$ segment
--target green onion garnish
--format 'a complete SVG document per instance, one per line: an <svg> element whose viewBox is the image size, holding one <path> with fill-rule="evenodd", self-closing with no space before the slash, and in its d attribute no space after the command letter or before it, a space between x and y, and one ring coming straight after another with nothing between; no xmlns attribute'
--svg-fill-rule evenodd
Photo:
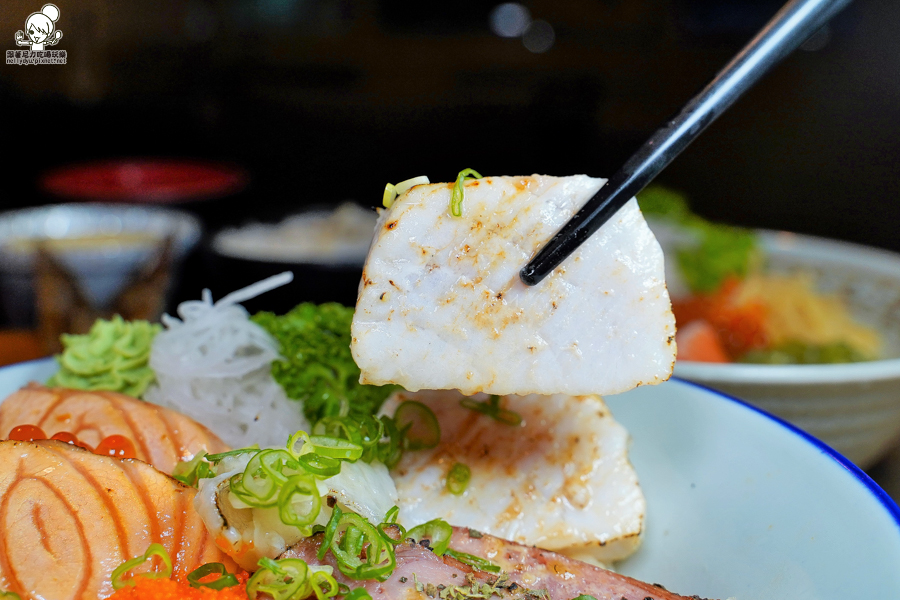
<svg viewBox="0 0 900 600"><path fill-rule="evenodd" d="M497 573L501 571L501 568L497 565L486 559L469 554L453 550L448 548L445 553L446 554L463 563L479 570L488 572Z"/></svg>
<svg viewBox="0 0 900 600"><path fill-rule="evenodd" d="M312 435L310 440L316 452L321 455L331 458L352 461L358 460L363 455L363 447L359 444L344 439L328 436L324 436Z"/></svg>
<svg viewBox="0 0 900 600"><path fill-rule="evenodd" d="M471 478L471 469L466 465L458 462L453 465L448 473L446 483L446 487L449 492L456 495L461 495L466 489Z"/></svg>
<svg viewBox="0 0 900 600"><path fill-rule="evenodd" d="M344 600L372 600L372 598L365 588L359 587L355 588L346 595Z"/></svg>
<svg viewBox="0 0 900 600"><path fill-rule="evenodd" d="M424 540L428 540L429 546L436 555L443 555L449 547L450 539L452 535L452 527L445 521L438 518L419 525L409 530L406 535L406 539L412 539L417 542Z"/></svg>
<svg viewBox="0 0 900 600"><path fill-rule="evenodd" d="M318 558L322 560L329 549L334 556L339 569L344 575L357 580L370 579L387 580L397 564L392 544L388 542L380 529L373 526L364 518L355 513L342 511L339 507L335 506L318 552ZM360 557L364 553L365 559Z"/></svg>
<svg viewBox="0 0 900 600"><path fill-rule="evenodd" d="M111 575L111 582L114 589L117 590L127 586L134 586L136 582L135 578L129 579L122 579L126 573L152 559L153 556L157 556L162 560L164 568L163 571L143 573L137 576L156 579L157 578L170 578L172 574L172 562L167 551L161 544L153 543L148 548L146 552L142 555L125 561L114 570Z"/></svg>
<svg viewBox="0 0 900 600"><path fill-rule="evenodd" d="M239 584L239 582L234 574L229 573L223 564L217 563L207 563L199 567L187 575L187 580L191 587L198 588L204 587L216 590L221 590L227 587L231 587ZM201 579L213 574L218 574L220 577L208 582L202 582Z"/></svg>
<svg viewBox="0 0 900 600"><path fill-rule="evenodd" d="M462 216L462 204L464 197L464 184L467 178L482 178L482 175L472 169L468 168L459 172L452 192L450 209L453 216L458 217Z"/></svg>
<svg viewBox="0 0 900 600"><path fill-rule="evenodd" d="M307 597L312 591L308 583L308 578L309 569L305 561L298 559L288 559L274 560L264 557L259 562L260 569L247 581L246 590L249 600L256 600L261 592L267 594L275 600L298 600Z"/></svg>
<svg viewBox="0 0 900 600"><path fill-rule="evenodd" d="M582 594L572 599L573 600L596 600L598 599L591 595Z"/></svg>
<svg viewBox="0 0 900 600"><path fill-rule="evenodd" d="M405 447L410 450L417 450L436 447L440 441L440 428L436 416L429 407L418 401L404 401L396 410L394 417L397 426L405 436Z"/></svg>
<svg viewBox="0 0 900 600"><path fill-rule="evenodd" d="M523 418L517 413L500 407L500 395L491 395L487 401L483 402L479 402L469 398L465 398L460 401L461 406L486 415L502 423L512 426L520 426Z"/></svg>
<svg viewBox="0 0 900 600"><path fill-rule="evenodd" d="M383 195L383 206L386 208L390 208L392 205L398 194L397 193L396 188L392 183L387 183Z"/></svg>
<svg viewBox="0 0 900 600"><path fill-rule="evenodd" d="M0 590L0 600L21 600L21 596L15 592ZM361 589L360 587L356 589Z"/></svg>
<svg viewBox="0 0 900 600"><path fill-rule="evenodd" d="M388 183L385 188L383 196L383 204L386 208L390 208L397 196L401 195L411 188L417 185L430 183L428 176L419 176L401 182L395 185Z"/></svg>
<svg viewBox="0 0 900 600"><path fill-rule="evenodd" d="M283 523L301 528L307 527L313 523L321 510L321 497L314 479L312 475L304 473L292 476L286 482L282 488L277 501L280 519Z"/></svg>
<svg viewBox="0 0 900 600"><path fill-rule="evenodd" d="M189 487L197 487L199 479L213 477L214 475L207 460L205 460L206 453L202 451L196 454L190 461L179 461L173 471L172 477Z"/></svg>
<svg viewBox="0 0 900 600"><path fill-rule="evenodd" d="M217 463L227 457L256 452L260 451L258 444L250 447L237 449L216 454L207 454L205 458L210 463Z"/></svg>

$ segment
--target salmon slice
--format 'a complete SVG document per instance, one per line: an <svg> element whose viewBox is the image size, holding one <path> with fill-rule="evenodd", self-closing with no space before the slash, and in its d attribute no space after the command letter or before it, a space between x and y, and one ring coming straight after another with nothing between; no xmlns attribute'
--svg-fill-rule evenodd
<svg viewBox="0 0 900 600"><path fill-rule="evenodd" d="M373 580L355 581L346 577L337 570L333 555L329 552L323 561L317 560L316 554L322 538L321 534L306 539L286 551L281 557L301 558L310 564L327 564L335 567L334 575L339 582L352 587L363 586L375 600L431 600L439 598L475 597L480 598L497 597L527 600L571 600L583 594L590 595L599 600L699 600L697 596L685 597L668 591L657 584L650 584L548 551L523 545L456 527L449 546L457 551L488 559L502 569L500 574L477 570L446 555L439 557L428 548L411 542L405 542L395 547L397 567L385 582ZM474 596L467 594L440 593L456 585L470 589L473 583L494 586L489 595L479 588Z"/></svg>
<svg viewBox="0 0 900 600"><path fill-rule="evenodd" d="M422 389L460 389L463 393L605 395L667 380L675 359L675 324L664 280L663 252L633 199L624 206L542 283L530 288L521 282L517 272L606 181L585 176L555 177L534 175L518 177L488 177L466 183L461 217L449 213L453 184L417 185L401 196L381 215L363 273L352 329L351 353L361 370L361 383L380 385L394 382L411 391Z"/></svg>
<svg viewBox="0 0 900 600"><path fill-rule="evenodd" d="M17 593L24 599L61 600L94 600L107 597L113 592L110 577L113 570L126 560L143 554L152 543L163 544L172 559L174 574L185 573L207 562L223 562L233 571L235 566L229 557L219 550L192 506L195 490L181 484L142 461L117 459L96 455L80 448L57 441L20 442L0 440L0 589ZM135 570L149 570L150 564Z"/></svg>
<svg viewBox="0 0 900 600"><path fill-rule="evenodd" d="M116 434L124 436L133 442L139 459L149 463L165 473L172 473L178 461L189 459L202 450L212 453L227 451L229 447L204 426L177 412L121 394L112 392L49 388L32 382L8 397L0 405L0 439L7 439L11 430L17 426L27 424L38 426L49 436L62 431L70 432L92 447L96 447L103 438Z"/></svg>

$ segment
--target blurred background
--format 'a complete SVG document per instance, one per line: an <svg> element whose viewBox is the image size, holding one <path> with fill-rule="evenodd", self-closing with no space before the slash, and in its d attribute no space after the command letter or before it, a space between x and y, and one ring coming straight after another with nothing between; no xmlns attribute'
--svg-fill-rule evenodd
<svg viewBox="0 0 900 600"><path fill-rule="evenodd" d="M212 287L217 298L233 287L237 271L210 263L209 241L218 230L251 222L275 222L310 207L335 207L347 200L366 208L380 204L384 184L424 174L434 181L451 181L462 168L472 167L484 174L610 175L653 130L682 106L780 8L780 0L533 0L509 4L478 0L409 3L390 0L162 0L155 1L59 0L61 41L51 48L67 50L66 65L1 65L0 94L6 144L0 207L15 209L63 202L71 188L49 186L44 178L58 168L97 160L163 158L213 162L224 170L226 183L184 195L129 197L127 201L182 209L198 217L204 236L188 255L167 306ZM778 67L716 123L662 174L660 181L686 193L698 214L727 223L798 231L900 250L895 224L900 220L900 178L896 177L900 143L900 38L896 34L900 4L893 0L859 0ZM5 0L0 8L0 34L11 51L28 15L41 9L41 0ZM16 320L3 313L0 324Z"/></svg>
<svg viewBox="0 0 900 600"><path fill-rule="evenodd" d="M127 318L152 318L211 287L214 298L290 267L299 276L291 286L247 303L247 309L285 311L300 300L336 300L352 305L371 222L386 184L425 174L433 181L450 181L465 167L490 175L611 175L652 132L682 107L779 9L781 0L564 0L409 2L394 0L57 0L61 41L48 49L66 51L66 65L0 65L0 93L5 151L0 166L0 328L10 333L0 341L0 363L48 354L62 331L84 330L96 317L118 312ZM708 219L742 226L789 230L900 251L900 176L900 35L900 1L858 0L772 71L664 171L658 181L685 194L695 211ZM29 15L42 9L43 0L5 0L0 7L0 43L8 57ZM88 201L125 202L125 207L89 208ZM900 498L900 465L888 489ZM251 225L251 238L221 235ZM175 225L159 210L180 210ZM70 242L54 247L44 241L69 236ZM289 255L298 244L311 260ZM280 231L262 227L292 218ZM11 243L30 235L41 243ZM309 220L293 216L318 210Z"/></svg>

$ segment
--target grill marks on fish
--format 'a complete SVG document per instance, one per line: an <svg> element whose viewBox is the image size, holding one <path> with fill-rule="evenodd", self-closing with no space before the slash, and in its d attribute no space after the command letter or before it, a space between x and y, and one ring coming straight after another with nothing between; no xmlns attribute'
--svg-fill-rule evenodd
<svg viewBox="0 0 900 600"><path fill-rule="evenodd" d="M234 564L210 539L205 527L191 506L195 490L182 485L144 462L103 457L61 442L47 440L36 442L0 441L0 586L25 598L56 600L95 600L112 594L110 579L111 572L125 560L143 554L151 543L162 543L172 559L174 572L183 574L206 562L223 562L233 570ZM146 565L135 570L141 572L154 567Z"/></svg>
<svg viewBox="0 0 900 600"><path fill-rule="evenodd" d="M171 473L178 461L188 459L201 450L213 453L225 451L230 448L203 425L177 412L118 393L99 391L86 391L47 387L32 383L11 395L0 404L0 437L7 438L11 430L18 425L29 424L38 426L49 436L66 430L94 448L104 438L115 434L124 436L133 442L138 458L153 465L165 473Z"/></svg>
<svg viewBox="0 0 900 600"><path fill-rule="evenodd" d="M306 539L291 548L281 556L303 559L311 564L327 564L334 567L337 580L351 587L364 587L375 600L426 600L430 598L453 599L481 597L501 597L528 600L543 598L551 600L569 600L585 593L602 600L689 600L658 585L646 583L548 551L521 545L463 528L455 528L450 545L452 549L489 560L502 569L500 574L479 571L448 556L438 557L426 546L408 541L396 546L397 568L385 582L371 580L357 581L346 578L338 570L330 552L322 562L317 560L316 553L322 538L321 534ZM481 596L467 594L474 582Z"/></svg>

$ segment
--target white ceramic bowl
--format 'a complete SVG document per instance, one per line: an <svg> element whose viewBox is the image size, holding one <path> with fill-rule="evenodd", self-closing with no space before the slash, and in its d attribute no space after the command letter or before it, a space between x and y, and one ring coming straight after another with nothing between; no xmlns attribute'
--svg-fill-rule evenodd
<svg viewBox="0 0 900 600"><path fill-rule="evenodd" d="M187 254L198 242L201 236L201 225L195 217L184 212L155 206L78 203L70 203L11 211L0 214L0 292L8 318L16 326L32 326L34 301L32 284L35 241L77 240L104 238L104 243L72 245L56 256L77 279L87 297L98 305L104 305L127 281L129 276L153 255L159 241L168 236L173 237L173 262L176 271Z"/></svg>
<svg viewBox="0 0 900 600"><path fill-rule="evenodd" d="M632 433L631 459L640 478L648 506L643 544L635 555L617 566L622 572L681 593L710 598L746 600L846 600L852 598L896 598L900 582L900 508L861 470L826 446L788 424L725 395L682 381L671 381L658 386L643 387L606 399L614 415ZM39 360L0 369L0 399L30 380L45 381L57 368L52 360Z"/></svg>
<svg viewBox="0 0 900 600"><path fill-rule="evenodd" d="M675 375L734 395L785 419L822 440L862 467L870 466L900 440L900 255L859 245L784 232L760 231L759 235L772 272L806 271L814 274L819 290L843 296L855 317L881 331L885 342L885 359L860 363L816 365L782 365L724 364L678 361L675 366ZM653 224L664 250L673 243L672 234ZM677 275L672 273L666 276L676 282Z"/></svg>

